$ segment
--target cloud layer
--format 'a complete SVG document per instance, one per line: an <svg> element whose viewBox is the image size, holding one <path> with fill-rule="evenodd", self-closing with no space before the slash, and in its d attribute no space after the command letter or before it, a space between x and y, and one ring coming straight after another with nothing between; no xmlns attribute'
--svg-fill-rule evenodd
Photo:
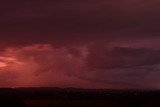
<svg viewBox="0 0 160 107"><path fill-rule="evenodd" d="M40 0L36 1L30 0L25 1L25 0L6 0L1 2L0 7L0 14L1 12L0 22L0 86L45 86L56 86L67 87L71 86L76 87L107 88L160 88L159 82L160 46L160 28L160 8L159 6L160 2L157 0L152 1L148 0L129 0L131 1L123 0L120 1L116 0L110 0L106 1L102 0L71 0L67 1L49 0Z"/></svg>
<svg viewBox="0 0 160 107"><path fill-rule="evenodd" d="M15 44L16 45L23 45L37 43L51 43L58 46L66 45L71 44L71 45L76 44L83 44L90 41L101 40L129 39L134 39L149 38L158 37L160 29L159 28L160 9L158 0L151 1L145 0L132 0L128 1L126 0L120 1L116 0L108 1L99 0L89 1L91 0L83 1L74 0L65 1L61 1L53 0L55 1L47 0L42 0L36 1L30 0L26 1L22 0L10 1L12 0L6 0L0 4L2 14L0 20L0 25L1 31L0 29L1 38L0 42L3 46Z"/></svg>
<svg viewBox="0 0 160 107"><path fill-rule="evenodd" d="M0 73L2 82L0 84L2 86L59 86L64 87L71 86L75 87L98 88L96 87L103 88L148 88L152 87L155 88L159 88L159 79L160 61L159 53L160 55L160 50L156 50L144 48L119 47L108 47L103 45L103 47L96 44L84 47L60 48L55 48L51 45L47 44L35 44L37 45L32 45L19 48L12 47L6 49L1 55L1 63L5 63L7 66L1 66Z"/></svg>

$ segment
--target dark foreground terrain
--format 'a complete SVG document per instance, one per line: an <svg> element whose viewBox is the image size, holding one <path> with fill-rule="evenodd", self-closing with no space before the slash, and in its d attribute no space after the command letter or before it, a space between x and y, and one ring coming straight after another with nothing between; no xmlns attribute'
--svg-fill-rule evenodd
<svg viewBox="0 0 160 107"><path fill-rule="evenodd" d="M0 107L160 107L160 91L156 90L106 90L98 89L100 90L92 89L82 89L68 88L64 89L58 88L18 88L14 89L4 88L0 90Z"/></svg>

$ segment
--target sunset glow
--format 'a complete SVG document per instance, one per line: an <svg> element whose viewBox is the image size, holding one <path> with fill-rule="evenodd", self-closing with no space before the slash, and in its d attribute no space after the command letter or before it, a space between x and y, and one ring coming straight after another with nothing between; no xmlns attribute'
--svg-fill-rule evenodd
<svg viewBox="0 0 160 107"><path fill-rule="evenodd" d="M160 28L160 8L158 0L124 0L120 1L116 0L93 0L95 1L77 0L62 1L54 0L27 0L27 2L23 0L15 1L8 0L0 3L1 10L3 14L0 18L0 87L27 87L31 86L46 87L70 87L93 88L150 88L159 89L160 87Z"/></svg>
<svg viewBox="0 0 160 107"><path fill-rule="evenodd" d="M0 68L6 67L8 65L4 62L0 62Z"/></svg>

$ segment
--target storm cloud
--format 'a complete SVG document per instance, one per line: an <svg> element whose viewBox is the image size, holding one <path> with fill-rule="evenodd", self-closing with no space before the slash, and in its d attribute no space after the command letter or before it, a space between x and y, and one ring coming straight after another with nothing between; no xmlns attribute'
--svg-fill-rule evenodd
<svg viewBox="0 0 160 107"><path fill-rule="evenodd" d="M1 56L3 56L4 61L2 62L7 64L6 66L1 68L0 70L3 74L2 77L6 77L11 76L13 82L8 78L2 78L4 82L10 86L62 86L62 87L68 84L68 86L87 87L88 83L90 88L96 88L95 86L103 88L108 88L106 87L115 88L151 88L151 87L155 88L159 88L159 82L160 58L159 56L160 50L155 50L147 48L142 48L120 47L108 47L104 45L100 46L96 44L97 48L95 45L91 45L84 47L77 47L67 48L69 47L55 48L54 46L47 44L38 44L22 47L11 47L6 49Z"/></svg>
<svg viewBox="0 0 160 107"><path fill-rule="evenodd" d="M134 39L159 37L158 36L160 30L159 27L160 9L158 0L151 1L145 0L136 0L125 1L127 0L120 1L116 0L108 1L99 0L89 1L91 0L83 1L72 1L74 0L66 1L59 1L53 0L55 1L47 0L32 1L30 0L26 1L22 0L10 1L12 0L1 1L1 11L0 26L1 30L0 33L2 38L0 42L5 46L5 44L10 45L15 44L19 45L37 43L54 43L61 46L68 44L83 44L91 41L109 39L109 40L122 39ZM9 41L6 43L4 42Z"/></svg>
<svg viewBox="0 0 160 107"><path fill-rule="evenodd" d="M56 0L26 0L5 0L0 3L0 50L0 61L1 67L0 80L2 81L0 85L5 86L62 86L67 87L67 86L99 88L160 88L159 84L160 56L160 36L159 38L160 30L160 9L158 0L129 0L131 1L123 0L120 1L116 0L80 0L71 0L67 1L63 0L60 1Z"/></svg>

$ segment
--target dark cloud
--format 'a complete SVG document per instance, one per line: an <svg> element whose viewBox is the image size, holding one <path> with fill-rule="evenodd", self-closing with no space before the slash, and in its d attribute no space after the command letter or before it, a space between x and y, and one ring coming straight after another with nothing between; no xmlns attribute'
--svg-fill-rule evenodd
<svg viewBox="0 0 160 107"><path fill-rule="evenodd" d="M79 74L80 78L86 79L90 81L92 81L96 83L100 83L111 84L118 85L122 86L117 88L158 88L160 87L159 84L159 69L158 65L156 66L145 66L141 67L127 68L122 68L104 69L95 69L88 72L88 75L80 75Z"/></svg>
<svg viewBox="0 0 160 107"><path fill-rule="evenodd" d="M82 44L81 42L84 41L86 42L98 40L124 38L135 38L139 39L140 38L153 37L158 35L160 30L159 29L159 24L160 24L159 20L160 16L159 14L160 10L159 5L159 1L155 0L156 1L140 0L141 1L135 0L127 1L125 0L121 1L115 0L109 1L111 0L105 1L101 0L101 1L97 0L91 1L90 0L84 1L75 1L71 0L66 2L67 1L57 1L45 0L34 1L29 0L25 1L21 0L12 1L8 0L6 1L2 1L1 6L1 14L0 22L1 44L19 44L17 45L36 43L57 43L61 45L69 44L72 42ZM3 43L7 41L9 43Z"/></svg>
<svg viewBox="0 0 160 107"><path fill-rule="evenodd" d="M120 85L124 88L152 88L150 87L159 88L160 86L158 85L159 77L159 73L160 69L159 67L160 63L160 59L159 54L160 54L160 50L155 50L147 48L142 48L122 47L115 47L109 48L105 45L97 45L97 43L95 47L95 45L90 46L87 58L86 57L86 62L88 69L79 75L77 75L81 78L96 82L100 82L108 84L115 84ZM83 73L86 72L88 73Z"/></svg>
<svg viewBox="0 0 160 107"><path fill-rule="evenodd" d="M108 50L106 46L106 48L101 46L102 47L96 47L94 46L90 49L89 54L87 60L89 67L93 69L95 68L104 69L121 68L128 68L132 67L141 66L151 65L160 64L160 58L159 53L160 55L160 50L155 50L144 48L140 48L122 47L116 47L109 49Z"/></svg>

